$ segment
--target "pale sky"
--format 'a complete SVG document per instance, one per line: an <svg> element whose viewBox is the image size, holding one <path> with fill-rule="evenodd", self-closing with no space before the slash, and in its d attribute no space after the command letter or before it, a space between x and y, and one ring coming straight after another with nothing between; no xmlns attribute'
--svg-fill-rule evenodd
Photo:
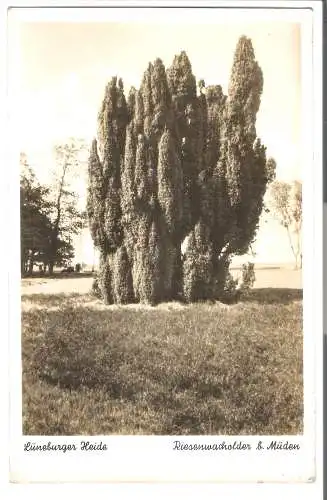
<svg viewBox="0 0 327 500"><path fill-rule="evenodd" d="M96 117L107 81L114 75L122 77L127 91L131 84L137 88L148 62L160 57L166 66L171 65L174 55L186 49L197 80L204 79L207 84L221 84L226 94L235 47L239 37L244 34L252 39L256 58L262 69L264 77L264 86L260 108L257 118L257 134L267 147L267 155L274 157L277 163L277 177L286 180L301 179L301 64L300 25L275 21L249 24L235 23L215 25L183 24L89 23L23 23L21 30L21 66L18 107L19 115L17 122L20 150L26 153L41 182L46 182L50 171L52 146L68 137L84 137L90 142L96 131ZM257 246L260 261L292 261L285 235L277 223L269 222L260 229ZM89 236L79 244L79 252L89 260L92 253ZM268 251L277 237L280 244L277 251ZM79 188L81 195L86 189L82 179Z"/></svg>

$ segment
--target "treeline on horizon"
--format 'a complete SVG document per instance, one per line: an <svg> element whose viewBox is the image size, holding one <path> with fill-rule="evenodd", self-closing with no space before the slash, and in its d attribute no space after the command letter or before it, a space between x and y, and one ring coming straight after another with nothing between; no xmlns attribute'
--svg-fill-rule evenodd
<svg viewBox="0 0 327 500"><path fill-rule="evenodd" d="M176 56L168 69L159 58L148 65L138 90L132 87L126 99L122 80L115 77L107 84L98 119L97 139L92 142L88 170L89 176L87 209L91 234L95 245L100 252L100 266L95 287L106 304L138 302L156 304L162 301L181 299L191 302L201 300L223 300L242 291L230 276L229 267L232 256L246 254L255 239L267 186L275 177L275 160L266 158L266 148L256 136L256 119L263 87L263 73L255 57L251 39L242 36L237 44L226 97L220 85L206 86L202 79L197 85L189 58L184 50ZM252 267L244 267L244 290L252 279Z"/></svg>
<svg viewBox="0 0 327 500"><path fill-rule="evenodd" d="M80 153L84 148L83 142L76 139L72 139L64 143L56 145L54 150L56 163L56 171L52 177L51 185L41 185L29 163L25 153L20 154L20 210L21 276L32 276L35 266L39 266L39 273L53 275L55 266L69 266L75 254L73 243L73 236L81 231L86 225L86 214L84 210L79 209L77 204L78 196L72 188L71 175L81 169Z"/></svg>

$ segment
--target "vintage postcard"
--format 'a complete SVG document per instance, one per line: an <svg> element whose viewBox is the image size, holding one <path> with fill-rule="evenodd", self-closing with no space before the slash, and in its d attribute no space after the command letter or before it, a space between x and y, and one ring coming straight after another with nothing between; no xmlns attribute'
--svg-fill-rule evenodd
<svg viewBox="0 0 327 500"><path fill-rule="evenodd" d="M322 346L322 296L321 13L320 2L201 2L187 7L175 4L61 8L11 8L8 15L8 63L10 183L8 201L13 207L17 243L10 258L9 332L10 344L10 480L14 482L264 482L315 483L320 461L318 379Z"/></svg>

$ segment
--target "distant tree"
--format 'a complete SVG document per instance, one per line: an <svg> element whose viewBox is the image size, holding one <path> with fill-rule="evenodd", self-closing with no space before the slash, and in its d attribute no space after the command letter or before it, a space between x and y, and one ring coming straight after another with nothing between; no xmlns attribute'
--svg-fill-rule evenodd
<svg viewBox="0 0 327 500"><path fill-rule="evenodd" d="M46 200L49 193L49 189L39 184L32 169L28 164L26 155L22 152L20 162L21 167L20 184L20 195L21 247L21 271L22 275L33 273L34 265L41 262L45 264L48 251L51 231L51 222L48 216L49 205Z"/></svg>
<svg viewBox="0 0 327 500"><path fill-rule="evenodd" d="M269 208L275 218L286 230L290 247L295 259L295 268L302 267L302 198L302 183L299 181L294 181L291 183L280 181L274 181L271 186L270 193Z"/></svg>
<svg viewBox="0 0 327 500"><path fill-rule="evenodd" d="M85 226L86 214L78 208L78 195L73 189L73 182L75 177L83 173L84 166L85 146L84 142L76 139L71 139L65 143L56 146L54 151L55 155L56 167L54 174L54 179L51 185L50 198L49 217L51 221L51 231L48 258L49 274L53 274L53 269L55 265L61 265L70 260L74 256L73 249L71 242L72 235L78 233Z"/></svg>

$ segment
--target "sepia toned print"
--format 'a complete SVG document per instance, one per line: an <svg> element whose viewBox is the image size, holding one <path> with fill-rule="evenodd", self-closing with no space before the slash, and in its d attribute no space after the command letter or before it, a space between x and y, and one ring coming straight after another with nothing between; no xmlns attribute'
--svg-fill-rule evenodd
<svg viewBox="0 0 327 500"><path fill-rule="evenodd" d="M19 111L21 246L22 361L23 434L32 436L107 435L295 435L303 433L302 223L301 104L301 28L298 23L276 22L217 25L117 23L24 23L21 27L22 62Z"/></svg>

